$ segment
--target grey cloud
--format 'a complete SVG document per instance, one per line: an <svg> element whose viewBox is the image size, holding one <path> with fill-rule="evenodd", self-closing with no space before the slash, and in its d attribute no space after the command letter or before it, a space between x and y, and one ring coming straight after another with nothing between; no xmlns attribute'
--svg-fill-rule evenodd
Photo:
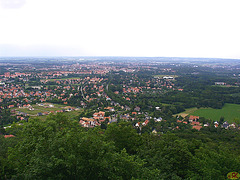
<svg viewBox="0 0 240 180"><path fill-rule="evenodd" d="M0 6L7 9L14 9L23 7L26 2L26 0L0 0Z"/></svg>

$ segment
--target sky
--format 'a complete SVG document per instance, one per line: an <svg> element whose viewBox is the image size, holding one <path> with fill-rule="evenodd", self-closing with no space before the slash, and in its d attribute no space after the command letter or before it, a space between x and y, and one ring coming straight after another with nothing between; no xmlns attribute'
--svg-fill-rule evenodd
<svg viewBox="0 0 240 180"><path fill-rule="evenodd" d="M162 57L198 57L229 58L240 59L240 22L239 24L240 12L239 10L240 0L0 0L0 56L129 56Z"/></svg>

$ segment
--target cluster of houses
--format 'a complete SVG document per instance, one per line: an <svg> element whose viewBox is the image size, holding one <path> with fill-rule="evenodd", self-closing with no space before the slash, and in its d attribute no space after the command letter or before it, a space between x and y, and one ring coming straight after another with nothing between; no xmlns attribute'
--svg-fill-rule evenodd
<svg viewBox="0 0 240 180"><path fill-rule="evenodd" d="M30 76L33 74L29 73L22 73L16 72L14 73L6 72L2 75L0 75L0 77L5 78L14 78L19 77Z"/></svg>
<svg viewBox="0 0 240 180"><path fill-rule="evenodd" d="M230 128L234 128L234 129L238 126L234 123L230 124L226 121L222 123L221 127L226 129ZM219 125L219 122L216 121L214 122L214 126L215 128L219 127L220 123Z"/></svg>
<svg viewBox="0 0 240 180"><path fill-rule="evenodd" d="M90 102L104 95L104 88L103 83L106 79L95 77L75 78L69 78L61 80L57 80L52 81L52 79L60 77L66 77L72 74L79 74L89 72L99 74L105 73L111 70L118 71L122 71L121 67L110 66L106 64L78 64L51 67L42 68L43 72L21 73L13 73L8 72L3 75L1 75L3 82L9 80L9 78L27 78L27 82L31 77L43 79L39 83L46 84L50 81L56 84L58 86L54 89L50 89L42 85L34 86L29 86L26 92L26 86L10 83L3 83L0 87L0 102L4 102L4 99L8 99L8 108L18 107L22 106L24 108L28 107L29 103L36 102L45 102L49 100L56 99L60 100L63 104L67 105L71 97L83 95L84 99ZM139 82L137 77L133 77L129 84L123 84L123 93L141 93L143 88L146 89L151 89L150 83L158 84L158 80L152 80L155 82L150 81L146 82L146 86L138 87L132 87L131 84L134 83ZM171 88L175 85L170 81L164 81L162 85ZM126 101L131 101L130 97L123 97ZM106 95L105 95L107 102L112 99ZM80 86L77 87L80 83L82 86L80 92ZM117 90L114 94L120 94ZM154 87L153 89L162 89L160 88ZM26 98L26 102L21 99Z"/></svg>
<svg viewBox="0 0 240 180"><path fill-rule="evenodd" d="M84 127L93 127L101 125L101 123L108 121L106 122L108 123L117 122L117 114L114 114L110 116L105 116L106 113L103 111L98 111L100 112L95 112L91 118L81 117L79 123ZM136 127L140 127L148 125L149 121L152 117L148 116L148 114L146 113L138 112L140 111L140 107L137 106L133 109L136 110L130 113L132 114L128 113L119 115L119 117L118 118L125 121L132 121L136 120L136 115L141 114L145 115L144 122L139 122L134 125ZM114 107L107 107L103 109L107 110L109 112L113 112L115 111ZM159 122L163 120L162 119L161 117L157 118L153 118L155 122ZM122 106L123 109L126 110L130 110L130 108L126 106L127 107Z"/></svg>
<svg viewBox="0 0 240 180"><path fill-rule="evenodd" d="M112 105L121 107L124 110L129 111L132 109L127 106L121 106L119 103L113 102L111 98L104 91L104 82L107 82L107 78L87 76L83 78L69 78L60 80L56 78L66 77L75 74L105 74L110 71L118 71L133 72L138 70L132 67L128 68L123 68L116 66L110 66L106 64L76 64L56 67L53 71L51 68L45 68L43 72L38 73L34 72L30 73L12 73L8 72L0 76L3 79L0 79L0 103L7 99L8 101L8 108L18 107L19 108L26 108L34 112L34 106L30 105L33 101L38 102L38 106L49 108L54 105L43 103L48 100L55 98L67 105L71 97L78 96L83 96L86 101L81 103L82 106L86 106L86 103L94 100L100 97L104 97L106 101L110 101ZM120 90L113 92L128 101L131 101L127 94L134 93L135 98L137 93L141 93L145 90L161 90L162 88L175 89L174 81L174 77L170 76L164 76L160 78L147 79L144 86L140 86L139 77L134 76L123 82L122 87L123 94L120 94ZM104 122L116 122L118 119L114 115L106 117L104 111L100 111L93 114L91 118L82 117L79 122L84 127L93 127L101 125ZM31 77L43 79L39 83L44 86L31 86L27 92L25 86L7 82L13 78L17 78L28 81ZM178 123L191 124L192 128L199 130L203 127L209 126L209 124L201 124L199 121L199 116L190 116L188 120L177 120ZM119 119L134 121L136 115L140 114L140 107L136 107L133 112L120 115ZM45 115L52 113L70 111L75 109L69 106L60 110L54 111L47 111L38 113L37 116ZM148 125L149 121L152 117L145 116L144 122L139 122L135 124L135 127L140 127ZM235 128L236 124L229 124L225 121L221 126L226 129L231 128ZM104 109L112 113L116 110L112 107L107 107ZM50 82L57 86L51 89L46 86ZM161 122L163 118L154 118L154 122ZM215 85L227 85L223 82L216 82ZM174 72L170 69L164 69L165 72ZM215 127L219 126L219 122L214 122ZM23 115L19 110L19 117ZM183 91L183 89L176 89L179 91ZM155 110L160 110L158 106ZM57 71L56 68L62 69Z"/></svg>
<svg viewBox="0 0 240 180"><path fill-rule="evenodd" d="M192 127L192 129L200 130L203 127L208 127L209 125L209 123L207 123L203 124L199 122L199 116L196 116L190 115L188 121L184 120L177 120L178 123L183 123L187 124L190 123ZM218 121L215 121L213 124L215 128L218 128L219 126L226 129L231 128L235 128L237 127L235 123L230 124L226 121L221 124L220 125Z"/></svg>
<svg viewBox="0 0 240 180"><path fill-rule="evenodd" d="M142 87L137 88L139 87L129 87L127 88L123 88L123 92L126 93L131 93L131 92L135 93L139 93L141 91ZM116 91L115 94L118 94Z"/></svg>
<svg viewBox="0 0 240 180"><path fill-rule="evenodd" d="M92 118L81 117L79 123L80 125L84 127L88 127L91 128L96 126L100 126L102 122L106 122L104 121L108 120L108 122L112 122L112 120L110 116L109 117L105 117L105 112L101 111L97 112L94 113Z"/></svg>
<svg viewBox="0 0 240 180"><path fill-rule="evenodd" d="M144 122L139 122L135 124L135 127L140 128L144 126L148 125L149 121L150 118L151 120L151 117L147 117L147 119L146 117ZM163 120L160 116L159 118L154 117L154 121L157 122L161 122Z"/></svg>
<svg viewBox="0 0 240 180"><path fill-rule="evenodd" d="M33 101L38 102L44 102L50 99L55 98L62 100L63 104L68 104L68 100L73 96L77 96L81 94L79 90L80 89L75 86L71 86L72 83L74 85L76 82L77 84L84 83L88 84L84 89L83 87L83 92L87 94L86 89L91 84L93 84L93 87L89 87L98 92L91 94L92 95L97 94L99 97L104 90L103 85L96 86L98 85L95 84L103 82L103 78L93 78L87 77L84 79L69 79L61 81L58 82L62 85L58 85L53 89L49 89L48 87L38 86L27 87L31 89L27 91L25 86L12 83L4 84L0 86L0 102L3 102L5 98L6 100L7 98L8 104L12 102L12 104L8 105L8 108L18 107L20 106L24 106ZM89 101L94 100L88 96ZM71 92L75 91L78 90L77 93L76 92L72 94ZM25 98L26 102L23 101L22 98Z"/></svg>
<svg viewBox="0 0 240 180"><path fill-rule="evenodd" d="M106 118L107 119L109 123L114 122L118 121L117 120L116 116L114 115L107 117L105 117L105 112L101 111L94 113L92 118L88 118L84 117L80 118L80 119L79 123L84 127L93 127L101 125L101 123L106 121ZM199 122L199 116L196 116L190 115L188 119L186 120L177 120L177 124L178 123L190 124L192 127L192 129L200 130L201 128L210 126L209 125L209 123L207 123L203 124ZM133 121L135 120L135 116L139 114L143 114L140 112L140 107L135 107L134 110L136 111L131 112L131 116L129 113L120 115L119 118L123 120L129 121ZM148 125L149 121L152 117L150 117L146 115L145 118L146 119L142 122L138 122L134 125L136 128L140 128L144 126ZM231 128L236 128L236 126L233 122L233 124L228 124L228 122L223 122L225 123L221 124L221 127L226 129ZM112 107L106 107L105 110L108 110L109 112L113 112L116 110ZM162 120L162 118L160 117L158 118L154 118L154 121L157 122L161 122ZM214 127L219 127L219 123L217 121L215 122L214 123ZM174 129L178 129L179 128L178 126ZM126 108L124 107L123 107L124 109Z"/></svg>

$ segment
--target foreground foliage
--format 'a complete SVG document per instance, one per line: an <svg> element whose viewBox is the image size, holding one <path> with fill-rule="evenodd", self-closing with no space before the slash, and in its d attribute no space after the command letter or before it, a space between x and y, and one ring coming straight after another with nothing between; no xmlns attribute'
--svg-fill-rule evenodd
<svg viewBox="0 0 240 180"><path fill-rule="evenodd" d="M86 130L79 126L77 122L70 120L61 114L49 117L46 121L35 119L31 120L20 127L15 126L15 132L16 137L3 139L0 135L0 145L1 143L0 153L1 179L226 179L227 173L233 171L240 172L240 157L239 144L240 136L238 131L222 130L219 132L202 131L198 132L194 131L185 131L173 133L167 133L163 135L151 135L147 134L139 135L130 123L124 122L108 125L106 130L99 128L90 129Z"/></svg>

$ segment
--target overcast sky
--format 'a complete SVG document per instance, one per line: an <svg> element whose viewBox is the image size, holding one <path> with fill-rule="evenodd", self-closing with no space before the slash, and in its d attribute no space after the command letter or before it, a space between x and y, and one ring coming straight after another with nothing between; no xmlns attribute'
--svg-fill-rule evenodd
<svg viewBox="0 0 240 180"><path fill-rule="evenodd" d="M159 56L182 57L204 57L227 58L240 58L240 0L0 0L0 56L91 56Z"/></svg>

